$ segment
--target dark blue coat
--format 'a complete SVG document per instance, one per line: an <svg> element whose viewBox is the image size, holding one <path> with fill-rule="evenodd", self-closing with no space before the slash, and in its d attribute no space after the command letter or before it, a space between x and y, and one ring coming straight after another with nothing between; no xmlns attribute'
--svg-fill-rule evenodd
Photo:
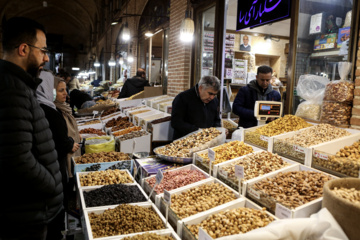
<svg viewBox="0 0 360 240"><path fill-rule="evenodd" d="M257 120L254 116L254 108L256 100L273 101L281 101L281 97L279 92L273 90L271 85L267 88L265 92L261 91L261 90L256 81L257 80L253 80L244 87L240 88L238 94L237 94L233 104L233 110L232 108L233 113L239 116L239 127L247 128L257 126Z"/></svg>
<svg viewBox="0 0 360 240"><path fill-rule="evenodd" d="M219 102L217 98L215 98L207 104L203 103L198 94L198 84L196 86L177 95L174 100L172 104L172 108L171 125L174 129L174 135L173 139L177 139L182 137L189 133L197 130L200 128L219 127L221 126L219 114Z"/></svg>

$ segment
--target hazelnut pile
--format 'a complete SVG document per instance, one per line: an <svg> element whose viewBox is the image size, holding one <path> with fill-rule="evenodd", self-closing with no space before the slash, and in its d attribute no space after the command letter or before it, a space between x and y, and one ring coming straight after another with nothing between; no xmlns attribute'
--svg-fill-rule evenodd
<svg viewBox="0 0 360 240"><path fill-rule="evenodd" d="M221 184L217 183L212 183L210 184L204 184L198 187L192 188L179 194L174 194L171 199L171 208L177 215L181 219L185 218L190 216L210 209L234 200L237 199L233 191Z"/></svg>
<svg viewBox="0 0 360 240"><path fill-rule="evenodd" d="M144 207L125 204L122 204L113 209L106 210L101 214L90 213L89 217L92 233L94 238L128 234L132 233L148 231L155 230L165 229L165 226L161 219L153 209Z"/></svg>
<svg viewBox="0 0 360 240"><path fill-rule="evenodd" d="M323 173L318 172L306 171L290 171L292 172L278 173L275 177L271 178L267 178L261 181L254 184L251 188L261 193L261 200L266 201L265 206L269 207L273 211L275 211L276 202L293 209L307 203L319 198L322 197L323 191L323 187L324 183L332 179L330 176Z"/></svg>
<svg viewBox="0 0 360 240"><path fill-rule="evenodd" d="M333 193L339 197L343 198L347 200L360 206L360 190L356 190L355 188L345 188L343 187L339 188L335 187L332 191Z"/></svg>
<svg viewBox="0 0 360 240"><path fill-rule="evenodd" d="M351 114L352 108L350 104L330 101L323 101L322 105L321 114L321 122L336 125L349 125L350 123Z"/></svg>
<svg viewBox="0 0 360 240"><path fill-rule="evenodd" d="M267 214L264 207L262 210L258 210L249 208L238 208L224 211L216 214L210 215L207 219L203 220L200 224L194 225L187 225L188 229L198 238L198 228L200 227L210 235L214 239L230 235L245 233L253 230L259 228L264 227L275 220Z"/></svg>
<svg viewBox="0 0 360 240"><path fill-rule="evenodd" d="M253 148L249 145L248 145L241 141L232 141L213 148L213 149L215 153L215 160L212 164L214 165L233 159L253 152ZM209 164L209 160L208 154L207 150L205 153L199 154L199 157L201 157L203 161L203 163Z"/></svg>
<svg viewBox="0 0 360 240"><path fill-rule="evenodd" d="M81 174L80 177L80 184L82 187L87 186L107 185L114 184L133 183L133 179L131 177L126 171L122 170L114 169L116 170L108 170L104 171L90 172L87 174Z"/></svg>
<svg viewBox="0 0 360 240"><path fill-rule="evenodd" d="M74 158L76 164L99 163L102 162L112 162L117 161L130 160L129 154L121 152L99 152L97 153L86 153L80 157L78 157Z"/></svg>

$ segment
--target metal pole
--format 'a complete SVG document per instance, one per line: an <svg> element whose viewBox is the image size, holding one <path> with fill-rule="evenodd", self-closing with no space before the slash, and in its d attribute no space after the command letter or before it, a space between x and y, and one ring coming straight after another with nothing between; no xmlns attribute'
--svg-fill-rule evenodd
<svg viewBox="0 0 360 240"><path fill-rule="evenodd" d="M222 54L221 71L221 81L220 98L220 119L222 118L223 104L223 94L224 76L224 72L225 52L226 30L227 14L228 4L228 0L225 1L224 16L224 20L223 37L223 47L222 49L224 50Z"/></svg>
<svg viewBox="0 0 360 240"><path fill-rule="evenodd" d="M152 64L151 66L152 62L151 58L152 54L152 37L150 37L149 40L149 58L148 63L149 61L148 70L148 74L149 84L151 81L151 70Z"/></svg>

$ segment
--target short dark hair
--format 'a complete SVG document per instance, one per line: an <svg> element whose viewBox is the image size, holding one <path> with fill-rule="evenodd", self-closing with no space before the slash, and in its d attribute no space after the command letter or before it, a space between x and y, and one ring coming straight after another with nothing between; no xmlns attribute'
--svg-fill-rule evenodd
<svg viewBox="0 0 360 240"><path fill-rule="evenodd" d="M71 75L67 72L62 72L61 74L60 72L60 77L63 77L65 79L69 77L71 77Z"/></svg>
<svg viewBox="0 0 360 240"><path fill-rule="evenodd" d="M140 68L138 68L136 74L136 76L141 77L142 77L143 73L145 76L146 73L144 69Z"/></svg>
<svg viewBox="0 0 360 240"><path fill-rule="evenodd" d="M257 75L260 73L264 74L271 73L272 75L273 71L273 70L270 66L264 65L260 66L259 66L257 70Z"/></svg>
<svg viewBox="0 0 360 240"><path fill-rule="evenodd" d="M220 89L220 82L218 78L214 76L204 76L204 78L203 76L199 82L199 86L203 86L205 90L206 89L210 87L214 89L215 91L219 91Z"/></svg>
<svg viewBox="0 0 360 240"><path fill-rule="evenodd" d="M16 47L23 43L35 44L37 40L36 36L37 34L37 30L41 30L45 35L46 33L44 26L33 20L27 18L21 17L15 17L8 20L4 23L3 31L2 44L4 52L8 52L12 50Z"/></svg>

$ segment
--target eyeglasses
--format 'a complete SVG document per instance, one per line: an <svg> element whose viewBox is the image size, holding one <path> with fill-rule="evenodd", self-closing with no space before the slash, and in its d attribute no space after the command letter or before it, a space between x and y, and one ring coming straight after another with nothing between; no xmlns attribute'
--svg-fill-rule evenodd
<svg viewBox="0 0 360 240"><path fill-rule="evenodd" d="M40 48L31 44L25 43L30 47L36 48L43 52L44 55L47 54L51 53L50 52L47 48ZM14 48L17 48L21 45L18 46Z"/></svg>

